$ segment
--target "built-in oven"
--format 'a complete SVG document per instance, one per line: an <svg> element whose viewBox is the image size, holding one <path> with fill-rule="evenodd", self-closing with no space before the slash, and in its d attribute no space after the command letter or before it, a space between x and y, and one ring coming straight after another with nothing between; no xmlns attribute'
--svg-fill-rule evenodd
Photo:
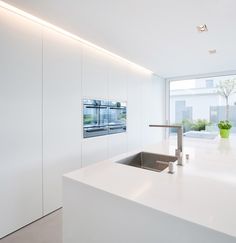
<svg viewBox="0 0 236 243"><path fill-rule="evenodd" d="M103 100L84 99L83 102L83 137L86 138L99 136L118 133L125 132L126 130L126 103L122 102Z"/></svg>
<svg viewBox="0 0 236 243"><path fill-rule="evenodd" d="M102 100L101 100L84 99L83 104L83 125L84 127L83 132L84 138L99 136L108 134L108 101Z"/></svg>

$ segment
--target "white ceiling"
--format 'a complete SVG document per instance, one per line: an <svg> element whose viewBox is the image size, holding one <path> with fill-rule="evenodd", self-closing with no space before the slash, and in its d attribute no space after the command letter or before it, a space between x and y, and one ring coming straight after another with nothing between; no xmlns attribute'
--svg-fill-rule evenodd
<svg viewBox="0 0 236 243"><path fill-rule="evenodd" d="M169 77L200 74L207 73L222 72L236 70L236 0L122 0L8 0L4 0L9 3L70 31L89 41L145 67L150 69L160 75L165 77ZM207 24L209 31L205 33L197 33L196 26L201 24ZM217 53L209 56L208 49L216 49Z"/></svg>

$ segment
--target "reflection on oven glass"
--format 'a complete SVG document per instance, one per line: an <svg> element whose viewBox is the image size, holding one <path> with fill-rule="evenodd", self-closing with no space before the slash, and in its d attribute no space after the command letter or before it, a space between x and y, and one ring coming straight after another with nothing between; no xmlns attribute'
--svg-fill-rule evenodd
<svg viewBox="0 0 236 243"><path fill-rule="evenodd" d="M83 99L83 120L84 134L84 138L104 135L118 133L126 131L126 102L121 102L102 100L97 100Z"/></svg>
<svg viewBox="0 0 236 243"><path fill-rule="evenodd" d="M116 133L125 132L126 130L126 104L123 102L118 102L110 101L109 106L109 133L112 134Z"/></svg>

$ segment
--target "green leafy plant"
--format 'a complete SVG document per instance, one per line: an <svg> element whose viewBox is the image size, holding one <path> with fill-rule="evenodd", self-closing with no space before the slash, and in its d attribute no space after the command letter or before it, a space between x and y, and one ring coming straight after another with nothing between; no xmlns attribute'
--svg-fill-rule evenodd
<svg viewBox="0 0 236 243"><path fill-rule="evenodd" d="M186 119L182 120L181 126L182 124L184 131L185 132L190 131L192 128L193 124L190 120Z"/></svg>
<svg viewBox="0 0 236 243"><path fill-rule="evenodd" d="M199 131L206 130L206 126L211 124L211 123L204 119L199 119L195 121L194 122L192 126L192 130L197 131Z"/></svg>
<svg viewBox="0 0 236 243"><path fill-rule="evenodd" d="M182 125L183 127L184 132L193 131L199 131L206 130L206 126L209 125L211 125L211 123L204 119L199 119L195 121L191 121L187 119L183 119L181 123L177 123L174 125ZM170 131L175 132L176 132L176 129L173 129Z"/></svg>
<svg viewBox="0 0 236 243"><path fill-rule="evenodd" d="M220 121L218 124L218 128L221 129L230 130L232 126L230 122L227 120L223 121Z"/></svg>

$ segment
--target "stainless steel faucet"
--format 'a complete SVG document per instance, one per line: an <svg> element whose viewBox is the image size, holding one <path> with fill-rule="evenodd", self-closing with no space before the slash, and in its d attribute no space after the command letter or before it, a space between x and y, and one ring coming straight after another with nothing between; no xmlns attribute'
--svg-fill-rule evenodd
<svg viewBox="0 0 236 243"><path fill-rule="evenodd" d="M149 127L153 127L168 128L176 128L177 130L177 148L175 152L175 154L178 158L178 165L183 165L183 154L182 156L183 152L183 127L180 125L149 125Z"/></svg>

